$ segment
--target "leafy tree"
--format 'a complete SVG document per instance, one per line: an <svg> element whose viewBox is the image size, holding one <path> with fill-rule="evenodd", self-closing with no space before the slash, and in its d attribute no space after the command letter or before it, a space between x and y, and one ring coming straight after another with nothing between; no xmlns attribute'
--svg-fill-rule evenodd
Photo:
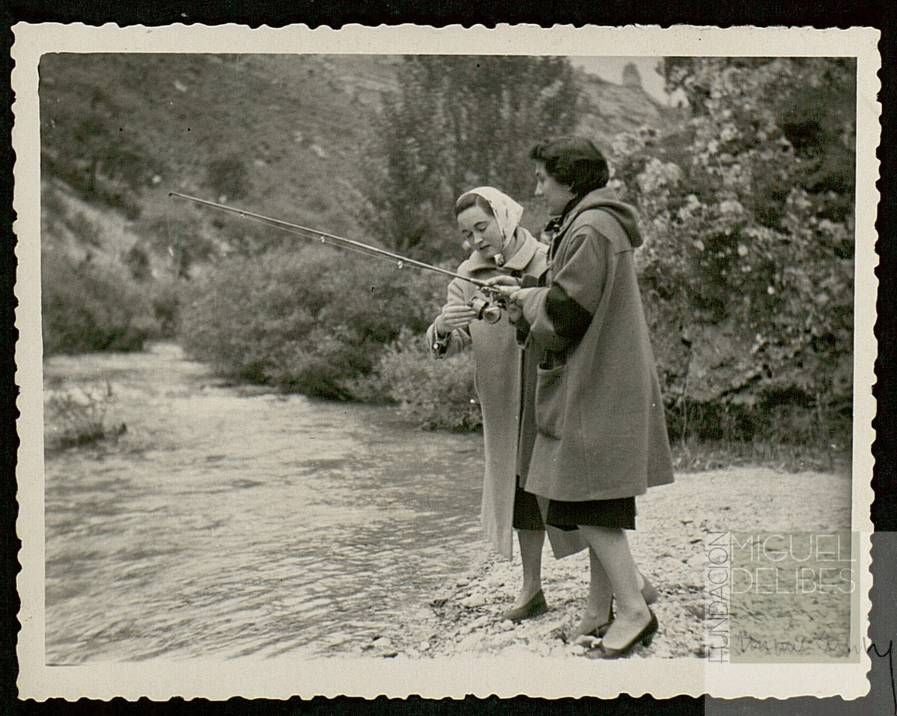
<svg viewBox="0 0 897 716"><path fill-rule="evenodd" d="M562 58L486 56L410 56L403 58L397 94L387 97L365 168L367 202L361 216L381 241L397 250L438 258L452 252L455 236L446 230L454 199L465 190L480 184L493 184L515 196L527 196L533 189L527 154L531 144L547 135L569 133L575 126L575 104L577 92L570 63Z"/></svg>

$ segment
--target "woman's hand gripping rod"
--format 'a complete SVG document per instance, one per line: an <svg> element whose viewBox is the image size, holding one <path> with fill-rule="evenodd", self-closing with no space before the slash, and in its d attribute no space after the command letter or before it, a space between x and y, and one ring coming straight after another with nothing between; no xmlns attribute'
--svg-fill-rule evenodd
<svg viewBox="0 0 897 716"><path fill-rule="evenodd" d="M501 317L501 310L506 307L505 295L487 282L472 278L368 244L278 219L269 217L250 211L169 190L169 195L218 210L227 212L295 234L309 240L376 257L392 262L400 269L409 266L441 274L476 285L487 298L474 297L468 305L475 310L478 319L495 324Z"/></svg>

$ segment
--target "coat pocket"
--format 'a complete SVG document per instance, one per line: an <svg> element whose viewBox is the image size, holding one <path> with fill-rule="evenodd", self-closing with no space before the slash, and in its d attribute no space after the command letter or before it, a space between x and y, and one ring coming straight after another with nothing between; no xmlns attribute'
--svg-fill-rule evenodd
<svg viewBox="0 0 897 716"><path fill-rule="evenodd" d="M549 368L538 367L535 402L536 423L539 432L552 438L560 438L564 426L566 410L566 378L567 366L566 364Z"/></svg>

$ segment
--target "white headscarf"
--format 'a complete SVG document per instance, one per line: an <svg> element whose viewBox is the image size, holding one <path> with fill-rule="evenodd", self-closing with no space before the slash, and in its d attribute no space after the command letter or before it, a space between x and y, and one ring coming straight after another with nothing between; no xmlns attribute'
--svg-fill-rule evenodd
<svg viewBox="0 0 897 716"><path fill-rule="evenodd" d="M503 247L513 237L525 209L510 197L494 187L484 186L472 189L459 196L458 203L470 195L477 195L481 197L489 204L503 238Z"/></svg>

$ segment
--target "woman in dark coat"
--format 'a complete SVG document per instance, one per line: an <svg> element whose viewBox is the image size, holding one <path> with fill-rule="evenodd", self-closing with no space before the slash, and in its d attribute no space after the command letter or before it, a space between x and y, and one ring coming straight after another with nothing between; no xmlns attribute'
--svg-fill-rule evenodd
<svg viewBox="0 0 897 716"><path fill-rule="evenodd" d="M639 576L624 530L635 528L635 497L650 487L674 481L661 395L632 255L641 242L633 208L616 200L606 186L609 174L607 162L591 141L580 137L564 137L535 146L530 155L536 166L536 194L544 197L553 216L548 272L543 286L523 289L504 276L494 279L513 303L517 330L527 349L535 349L540 357L535 401L537 433L524 490L549 500L546 523L562 528L578 528L590 549L591 580L588 612L608 615L614 600L616 613L594 655L611 659L628 653L639 643L649 643L659 624L639 590Z"/></svg>

